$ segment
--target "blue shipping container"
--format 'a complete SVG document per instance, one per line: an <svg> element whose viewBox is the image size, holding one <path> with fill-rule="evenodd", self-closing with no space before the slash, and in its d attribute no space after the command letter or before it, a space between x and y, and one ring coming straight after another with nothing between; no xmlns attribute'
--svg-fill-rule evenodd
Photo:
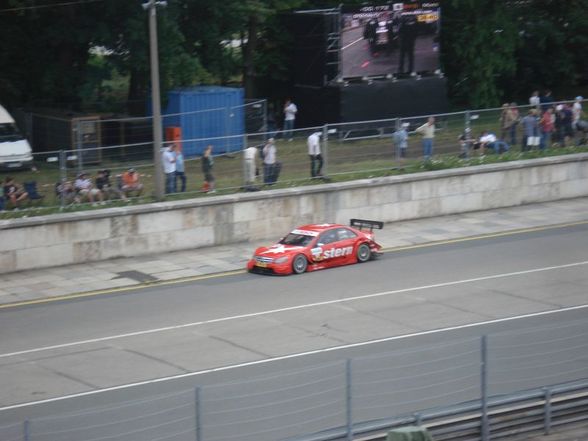
<svg viewBox="0 0 588 441"><path fill-rule="evenodd" d="M183 152L186 157L192 157L201 155L205 147L209 144L213 145L213 154L239 151L243 149L243 136L245 132L245 121L244 92L243 88L234 88L214 86L202 86L192 88L170 91L168 95L168 104L162 116L164 129L173 126L181 128Z"/></svg>

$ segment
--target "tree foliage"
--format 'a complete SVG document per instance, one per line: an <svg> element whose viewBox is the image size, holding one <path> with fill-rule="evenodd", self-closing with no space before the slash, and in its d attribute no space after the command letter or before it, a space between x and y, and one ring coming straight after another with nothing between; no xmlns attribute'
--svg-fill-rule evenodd
<svg viewBox="0 0 588 441"><path fill-rule="evenodd" d="M76 110L86 106L96 107L113 100L112 84L125 85L127 110L138 113L143 111L150 84L148 16L141 6L141 1L99 0L55 3L50 0L4 0L0 5L0 103L11 106L50 106ZM588 0L443 0L442 5L442 66L449 80L451 97L457 103L473 106L494 106L505 100L528 95L531 89L575 85L588 79L588 59L584 56L588 38ZM240 80L250 97L256 96L259 79L287 83L289 74L285 48L293 44L277 19L280 13L296 9L339 7L339 1L328 0L169 0L166 8L158 8L158 39L162 90L199 84L226 84ZM348 0L346 4L360 4L362 0Z"/></svg>
<svg viewBox="0 0 588 441"><path fill-rule="evenodd" d="M588 6L588 0L572 0L564 2L556 0L451 0L443 4L443 19L442 35L443 65L450 82L450 88L454 101L476 107L495 106L502 101L529 96L532 90L549 88L557 89L564 85L574 86L588 79L588 63L584 54L588 40L586 11Z"/></svg>

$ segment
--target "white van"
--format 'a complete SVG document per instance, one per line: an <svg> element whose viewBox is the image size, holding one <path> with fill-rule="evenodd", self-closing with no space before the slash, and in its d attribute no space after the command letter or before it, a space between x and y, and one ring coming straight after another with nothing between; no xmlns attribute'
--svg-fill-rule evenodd
<svg viewBox="0 0 588 441"><path fill-rule="evenodd" d="M0 105L0 169L10 169L33 168L33 161L32 150L28 142L19 131L12 116Z"/></svg>

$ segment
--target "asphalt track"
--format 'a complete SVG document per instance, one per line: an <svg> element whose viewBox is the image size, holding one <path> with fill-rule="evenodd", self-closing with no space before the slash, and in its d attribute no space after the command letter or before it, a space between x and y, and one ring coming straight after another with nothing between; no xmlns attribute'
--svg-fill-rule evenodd
<svg viewBox="0 0 588 441"><path fill-rule="evenodd" d="M572 320L588 320L588 243L588 225L581 224L492 237L392 250L373 262L290 277L267 277L240 273L162 286L4 308L0 312L0 423L9 422L168 391L232 380L313 363L356 356L492 332L566 323Z"/></svg>

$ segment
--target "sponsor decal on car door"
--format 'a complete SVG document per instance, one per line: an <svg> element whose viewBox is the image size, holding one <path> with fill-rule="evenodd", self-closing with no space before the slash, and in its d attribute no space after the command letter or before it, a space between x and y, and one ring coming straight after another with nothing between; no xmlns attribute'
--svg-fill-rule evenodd
<svg viewBox="0 0 588 441"><path fill-rule="evenodd" d="M315 247L311 251L311 253L315 262L323 262L326 264L332 264L347 259L353 252L353 245L351 240L337 240L336 230L330 230L320 235Z"/></svg>

